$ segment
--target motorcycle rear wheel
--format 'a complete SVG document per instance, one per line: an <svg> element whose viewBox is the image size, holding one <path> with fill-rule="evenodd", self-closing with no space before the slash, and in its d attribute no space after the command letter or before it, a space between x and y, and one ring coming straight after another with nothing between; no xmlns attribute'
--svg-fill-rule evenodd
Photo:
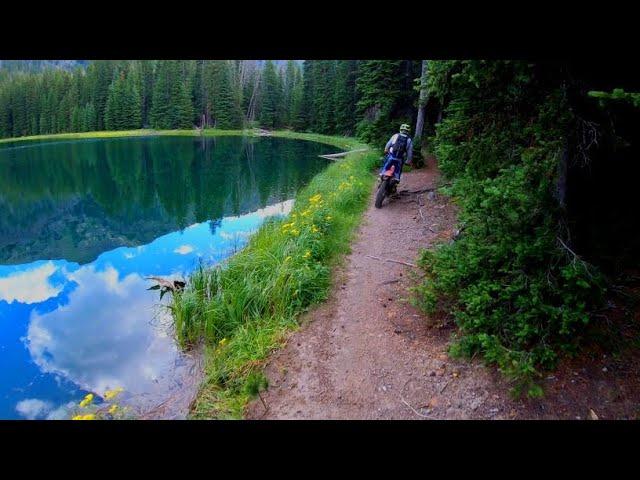
<svg viewBox="0 0 640 480"><path fill-rule="evenodd" d="M377 191L375 201L375 207L377 208L381 208L385 197L387 195L388 185L389 180L388 179L384 179L380 184Z"/></svg>

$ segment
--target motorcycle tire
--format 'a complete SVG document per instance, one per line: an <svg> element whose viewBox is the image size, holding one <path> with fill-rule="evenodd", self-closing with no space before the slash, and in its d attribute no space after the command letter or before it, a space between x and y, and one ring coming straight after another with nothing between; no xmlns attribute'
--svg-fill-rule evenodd
<svg viewBox="0 0 640 480"><path fill-rule="evenodd" d="M381 208L385 197L387 195L388 183L389 179L384 179L380 184L377 191L375 201L375 207L377 208Z"/></svg>

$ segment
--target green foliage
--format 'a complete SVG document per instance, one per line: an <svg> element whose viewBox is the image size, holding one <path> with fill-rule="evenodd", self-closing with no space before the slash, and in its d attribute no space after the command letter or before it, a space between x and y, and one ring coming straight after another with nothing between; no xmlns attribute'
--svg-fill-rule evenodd
<svg viewBox="0 0 640 480"><path fill-rule="evenodd" d="M184 62L171 60L159 62L157 76L153 91L152 106L150 113L150 120L152 128L167 129L191 128L194 114L188 81L185 75Z"/></svg>
<svg viewBox="0 0 640 480"><path fill-rule="evenodd" d="M391 134L396 132L401 123L413 124L412 119L414 103L417 99L417 95L413 88L413 81L420 74L415 71L414 62L407 60L362 60L359 65L356 86L359 99L357 103L357 113L359 117L357 128L358 137L367 142L384 143Z"/></svg>
<svg viewBox="0 0 640 480"><path fill-rule="evenodd" d="M124 70L110 87L106 106L104 123L107 130L126 130L140 128L142 120L141 115L141 101L133 79L133 75L125 76ZM77 128L72 130L77 132Z"/></svg>
<svg viewBox="0 0 640 480"><path fill-rule="evenodd" d="M620 101L627 102L631 104L636 108L640 108L640 93L626 92L622 88L617 88L610 92L596 91L592 91L588 92L588 96L600 99L600 105L605 106L607 101Z"/></svg>
<svg viewBox="0 0 640 480"><path fill-rule="evenodd" d="M242 114L240 109L239 98L233 93L231 74L231 64L227 61L213 61L210 72L213 85L210 100L214 125L218 128L225 129L232 129L242 127Z"/></svg>
<svg viewBox="0 0 640 480"><path fill-rule="evenodd" d="M554 71L539 69L525 62L493 61L432 62L429 91L441 98L450 97L445 118L437 129L435 148L441 170L453 183L450 191L460 208L459 221L464 228L459 239L432 252L424 252L420 261L428 276L419 290L419 303L428 311L441 309L451 314L460 328L460 336L450 352L455 355L482 354L487 362L498 365L504 373L519 380L519 385L533 395L540 393L533 383L540 369L553 368L560 352L574 351L589 320L589 312L602 299L603 283L599 273L572 253L563 241L562 213L555 196L559 159L563 152L565 136L573 121L561 82Z"/></svg>
<svg viewBox="0 0 640 480"><path fill-rule="evenodd" d="M277 73L275 65L271 60L266 62L262 76L261 90L262 100L259 119L261 125L272 129L279 128L283 125L283 89L282 80Z"/></svg>
<svg viewBox="0 0 640 480"><path fill-rule="evenodd" d="M356 113L356 106L358 98L356 87L356 81L358 69L358 60L338 60L336 68L336 88L334 89L335 113L335 131L340 134L347 135L353 135L355 132L355 128L357 120Z"/></svg>

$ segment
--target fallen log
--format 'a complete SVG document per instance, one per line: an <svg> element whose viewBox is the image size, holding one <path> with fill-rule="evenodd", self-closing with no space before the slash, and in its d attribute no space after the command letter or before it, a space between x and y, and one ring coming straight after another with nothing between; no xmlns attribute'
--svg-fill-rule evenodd
<svg viewBox="0 0 640 480"><path fill-rule="evenodd" d="M364 148L362 149L358 149L350 151L333 154L319 155L319 157L331 160L336 160L340 158L342 158L352 153L355 153L367 151L368 149Z"/></svg>

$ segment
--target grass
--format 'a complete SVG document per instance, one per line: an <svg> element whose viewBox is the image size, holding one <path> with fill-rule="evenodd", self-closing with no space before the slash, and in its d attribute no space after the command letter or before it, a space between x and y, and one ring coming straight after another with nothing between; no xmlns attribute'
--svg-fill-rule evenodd
<svg viewBox="0 0 640 480"><path fill-rule="evenodd" d="M261 369L269 353L280 346L289 331L297 327L297 316L313 305L326 299L331 287L331 270L348 250L353 233L368 202L375 176L370 173L379 156L372 152L349 154L344 160L331 164L298 194L290 217L268 220L252 237L244 249L221 265L197 270L191 277L184 291L174 295L170 306L175 320L176 335L183 348L205 341L205 378L192 411L193 418L242 418L244 406L267 384ZM355 142L342 138L340 143L350 142L347 147L353 147Z"/></svg>

